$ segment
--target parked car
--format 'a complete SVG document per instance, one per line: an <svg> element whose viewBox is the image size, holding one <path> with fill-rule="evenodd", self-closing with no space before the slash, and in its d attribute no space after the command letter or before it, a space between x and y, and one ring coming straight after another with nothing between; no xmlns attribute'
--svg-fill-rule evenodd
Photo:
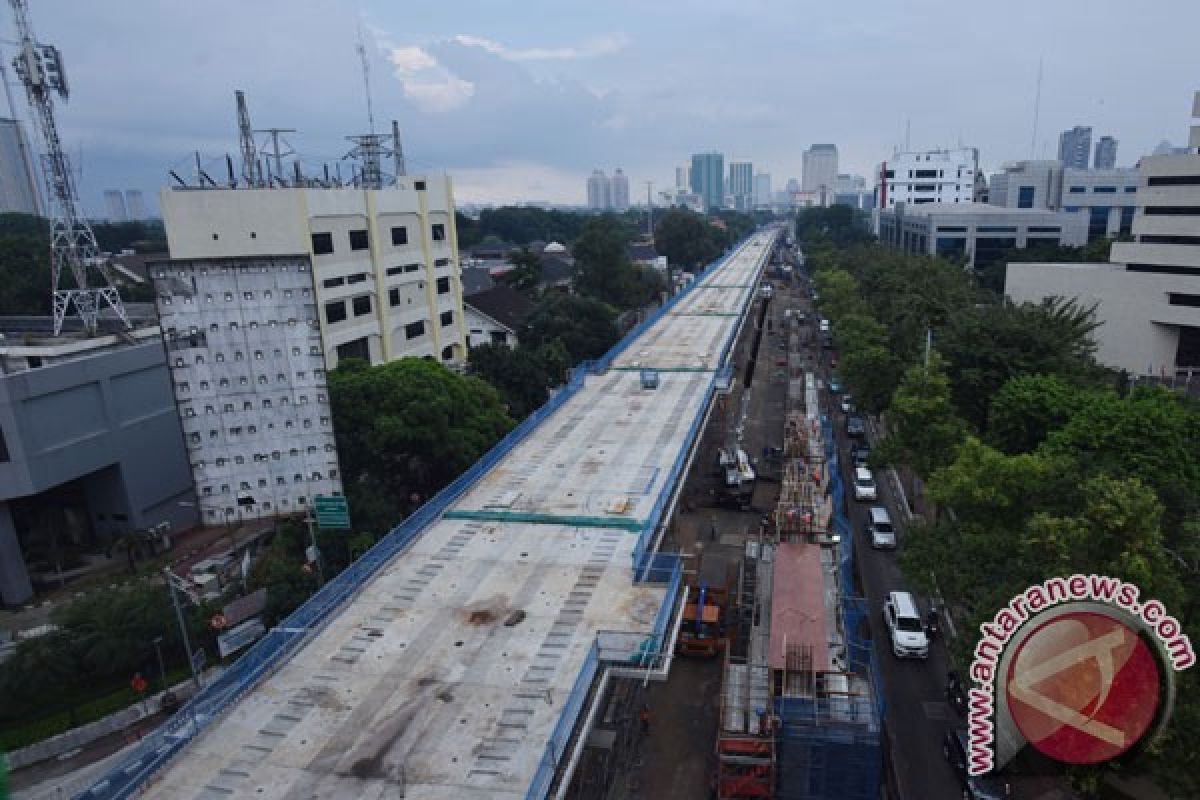
<svg viewBox="0 0 1200 800"><path fill-rule="evenodd" d="M835 374L830 374L827 383L828 390L833 394L840 394L844 388L839 377Z"/></svg>
<svg viewBox="0 0 1200 800"><path fill-rule="evenodd" d="M877 499L877 491L875 482L871 471L865 467L857 467L854 472L853 492L855 501L861 501L868 500L873 501Z"/></svg>
<svg viewBox="0 0 1200 800"><path fill-rule="evenodd" d="M852 395L848 394L844 394L842 397L840 406L843 413L846 414L854 413L855 409Z"/></svg>
<svg viewBox="0 0 1200 800"><path fill-rule="evenodd" d="M845 430L847 435L853 438L861 438L865 437L866 431L865 421L860 415L848 415L846 418Z"/></svg>
<svg viewBox="0 0 1200 800"><path fill-rule="evenodd" d="M964 728L955 727L946 731L943 738L943 754L958 778L963 790L962 795L965 800L1005 800L1011 797L1011 787L1003 777L993 773L981 776L968 775L969 749L968 731Z"/></svg>
<svg viewBox="0 0 1200 800"><path fill-rule="evenodd" d="M822 317L819 322L819 328L820 332L825 333L830 332L831 328L830 321L826 318Z"/></svg>
<svg viewBox="0 0 1200 800"><path fill-rule="evenodd" d="M915 599L910 592L894 591L889 593L883 608L883 617L889 633L893 653L897 658L912 657L922 659L928 658L929 642Z"/></svg>

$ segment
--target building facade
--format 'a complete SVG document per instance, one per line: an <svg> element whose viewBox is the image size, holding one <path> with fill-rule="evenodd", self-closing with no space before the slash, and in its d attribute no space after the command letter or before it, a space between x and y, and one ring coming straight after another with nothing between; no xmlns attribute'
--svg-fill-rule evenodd
<svg viewBox="0 0 1200 800"><path fill-rule="evenodd" d="M11 336L21 344L0 343L0 607L26 603L35 590L30 565L53 563L55 551L93 546L101 553L112 540L128 532L167 528L178 531L194 526L196 515L193 487L171 381L157 327L146 326L124 334L91 338Z"/></svg>
<svg viewBox="0 0 1200 800"><path fill-rule="evenodd" d="M172 260L234 259L252 257L306 256L310 260L317 306L320 340L328 368L335 368L340 358L355 357L377 364L405 357L430 357L445 363L462 363L466 353L459 260L451 184L449 177L406 177L400 186L379 189L315 188L164 190L160 198Z"/></svg>
<svg viewBox="0 0 1200 800"><path fill-rule="evenodd" d="M801 192L819 192L823 189L832 191L838 175L838 155L836 145L832 144L815 144L803 153L802 160Z"/></svg>
<svg viewBox="0 0 1200 800"><path fill-rule="evenodd" d="M729 181L727 189L727 193L732 196L732 207L738 210L750 210L754 203L754 176L752 163L748 161L731 161L729 165Z"/></svg>
<svg viewBox="0 0 1200 800"><path fill-rule="evenodd" d="M757 173L754 177L754 206L757 208L767 208L771 206L773 199L771 184L771 177L769 173Z"/></svg>
<svg viewBox="0 0 1200 800"><path fill-rule="evenodd" d="M1089 222L1088 231L1089 239L1130 234L1137 202L1136 195L1139 179L1136 169L1084 169L1064 168L1059 161L1021 161L1005 165L1001 171L992 176L988 202L993 205L1011 208L1038 208L1087 213Z"/></svg>
<svg viewBox="0 0 1200 800"><path fill-rule="evenodd" d="M612 207L612 188L610 180L604 172L597 169L588 177L587 185L588 209L593 210L606 210Z"/></svg>
<svg viewBox="0 0 1200 800"><path fill-rule="evenodd" d="M718 152L711 152L693 155L690 176L692 192L700 197L705 210L723 207L725 196L725 182L724 155Z"/></svg>
<svg viewBox="0 0 1200 800"><path fill-rule="evenodd" d="M113 189L104 190L104 199L106 216L106 220L111 223L121 223L129 220L129 215L126 206L126 200L125 195L121 190Z"/></svg>
<svg viewBox="0 0 1200 800"><path fill-rule="evenodd" d="M142 221L147 219L143 194L140 190L128 189L125 193L127 215L131 221Z"/></svg>
<svg viewBox="0 0 1200 800"><path fill-rule="evenodd" d="M206 524L232 523L245 519L306 511L315 495L341 494L341 486L326 379L326 365L311 258L306 254L273 257L261 256L170 260L150 265L173 386L202 517Z"/></svg>
<svg viewBox="0 0 1200 800"><path fill-rule="evenodd" d="M1085 214L1039 209L1014 209L982 204L903 204L878 211L879 237L881 242L910 253L935 255L965 260L967 265L979 267L992 262L1005 251L1015 248L1019 249L1039 243L1068 246L1081 246L1087 242L1087 219Z"/></svg>
<svg viewBox="0 0 1200 800"><path fill-rule="evenodd" d="M39 214L39 197L34 168L34 157L22 125L18 120L0 118L0 211Z"/></svg>
<svg viewBox="0 0 1200 800"><path fill-rule="evenodd" d="M1085 126L1076 126L1069 130L1060 133L1058 159L1064 166L1084 170L1088 169L1090 156L1092 137L1092 128Z"/></svg>
<svg viewBox="0 0 1200 800"><path fill-rule="evenodd" d="M1192 127L1189 152L1143 157L1138 166L1137 208L1132 223L1133 242L1113 242L1109 263L1077 264L1008 264L1005 292L1015 302L1036 302L1051 296L1076 298L1085 306L1095 305L1099 325L1094 334L1099 362L1138 375L1173 378L1200 370L1200 124ZM1196 94L1193 116L1200 120L1200 93Z"/></svg>
<svg viewBox="0 0 1200 800"><path fill-rule="evenodd" d="M1118 141L1114 138L1110 136L1102 136L1096 143L1095 148L1093 168L1098 169L1110 169L1115 168L1116 162Z"/></svg>
<svg viewBox="0 0 1200 800"><path fill-rule="evenodd" d="M952 150L897 152L890 161L882 162L876 174L875 193L875 207L885 209L902 204L912 205L930 203L952 204L974 202L976 176L978 172L978 150L974 148L960 148Z"/></svg>
<svg viewBox="0 0 1200 800"><path fill-rule="evenodd" d="M617 168L614 173L610 181L611 191L611 209L618 212L623 212L629 209L630 205L630 195L629 182L627 177L621 168Z"/></svg>

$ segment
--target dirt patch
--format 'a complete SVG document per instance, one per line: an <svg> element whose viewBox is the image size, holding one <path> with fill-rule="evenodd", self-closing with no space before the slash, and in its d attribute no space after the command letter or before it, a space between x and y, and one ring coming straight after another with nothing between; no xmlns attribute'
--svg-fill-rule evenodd
<svg viewBox="0 0 1200 800"><path fill-rule="evenodd" d="M496 619L496 614L492 611L487 609L483 609L470 612L467 619L468 624L479 626L490 624Z"/></svg>

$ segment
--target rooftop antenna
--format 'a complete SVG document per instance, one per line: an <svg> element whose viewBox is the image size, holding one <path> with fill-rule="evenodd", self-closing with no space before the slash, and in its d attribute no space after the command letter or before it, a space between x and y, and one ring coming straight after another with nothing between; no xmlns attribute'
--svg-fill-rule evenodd
<svg viewBox="0 0 1200 800"><path fill-rule="evenodd" d="M911 120L907 118L906 122L905 137L905 152L911 152L910 140L911 130Z"/></svg>
<svg viewBox="0 0 1200 800"><path fill-rule="evenodd" d="M362 69L369 127L369 131L371 135L375 135L375 127L369 79L369 65L365 43L363 35L361 21L358 26L358 41L356 49L360 58Z"/></svg>
<svg viewBox="0 0 1200 800"><path fill-rule="evenodd" d="M647 195L648 225L648 234L652 239L654 230L653 225L653 201L652 197L653 181L646 181Z"/></svg>
<svg viewBox="0 0 1200 800"><path fill-rule="evenodd" d="M31 26L26 0L10 0L20 41L20 52L12 64L26 89L31 115L36 122L45 150L41 160L46 189L47 211L51 221L53 330L55 336L60 334L65 317L73 305L89 336L97 333L101 302L106 303L128 328L132 327L106 261L100 255L94 233L82 214L70 164L58 133L54 113L53 93L57 93L64 102L68 99L69 90L61 55L56 47L36 42ZM89 283L98 278L94 286Z"/></svg>
<svg viewBox="0 0 1200 800"><path fill-rule="evenodd" d="M386 156L394 156L394 151L386 146L392 135L371 133L362 135L345 137L356 145L344 158L357 158L362 163L356 183L361 189L382 189L384 181L384 174L382 170L382 159Z"/></svg>
<svg viewBox="0 0 1200 800"><path fill-rule="evenodd" d="M1031 159L1037 159L1036 149L1037 135L1039 121L1040 107L1040 99L1043 75L1043 56L1039 56L1035 98L1035 103L1032 134L1031 141Z"/></svg>
<svg viewBox="0 0 1200 800"><path fill-rule="evenodd" d="M245 93L241 90L235 90L242 165L242 174L247 187L253 188L262 187L262 176L258 164L257 152L245 97Z"/></svg>

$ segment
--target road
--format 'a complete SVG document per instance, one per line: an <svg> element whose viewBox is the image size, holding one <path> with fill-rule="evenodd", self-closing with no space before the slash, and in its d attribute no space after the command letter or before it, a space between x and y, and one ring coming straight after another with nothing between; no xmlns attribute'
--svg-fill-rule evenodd
<svg viewBox="0 0 1200 800"><path fill-rule="evenodd" d="M905 544L904 514L889 482L877 473L880 503L862 503L852 500L852 472L839 397L826 392L825 397L835 431L843 483L847 488L847 515L852 525L855 538L857 573L871 612L869 618L887 704L886 727L894 784L891 788L901 800L931 800L960 797L961 786L940 751L943 732L958 719L944 699L944 683L947 667L945 649L940 637L932 643L927 661L897 659L891 652L888 633L882 619L881 608L888 592L907 588L898 563L898 554ZM887 506L898 533L898 551L874 551L864 533L867 507L881 503ZM822 359L822 377L828 378L828 359ZM810 324L815 324L814 315L809 313Z"/></svg>

